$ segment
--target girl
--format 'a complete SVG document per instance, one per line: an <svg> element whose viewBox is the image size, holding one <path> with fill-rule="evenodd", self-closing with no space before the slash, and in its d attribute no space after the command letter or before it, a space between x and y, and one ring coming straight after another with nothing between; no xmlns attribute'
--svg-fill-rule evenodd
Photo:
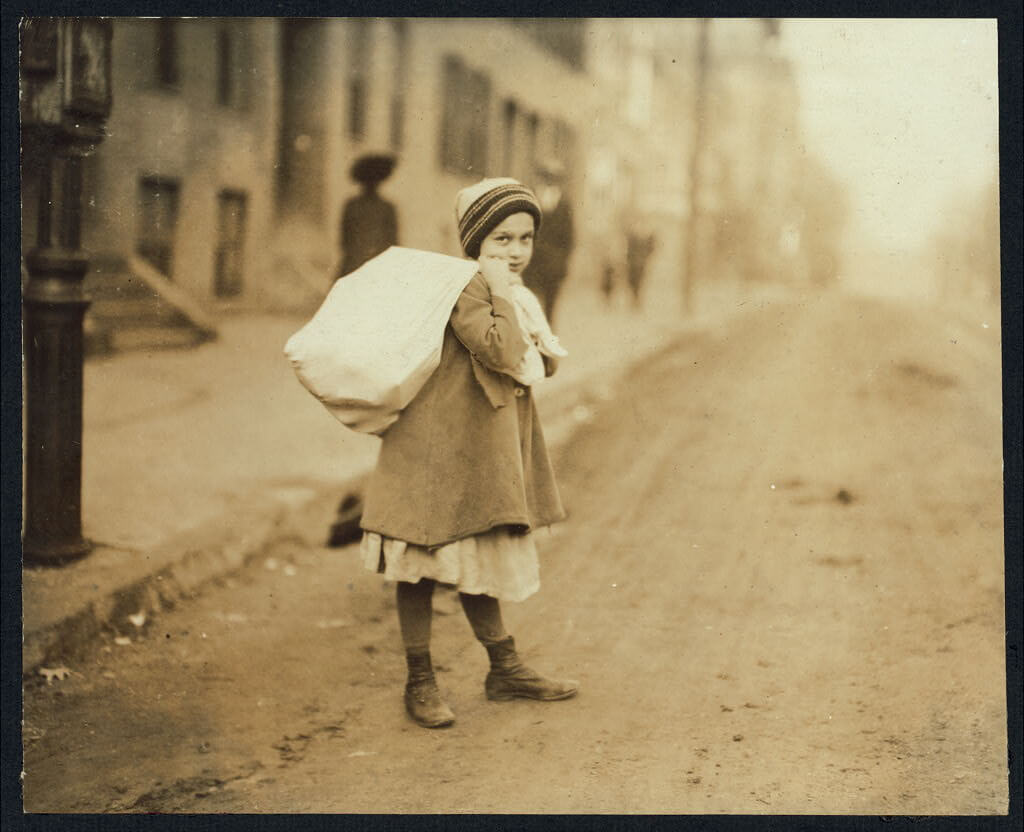
<svg viewBox="0 0 1024 832"><path fill-rule="evenodd" d="M455 717L438 692L430 658L431 600L436 582L454 585L474 634L488 651L491 667L485 681L485 694L491 700L528 699L561 700L577 694L577 682L547 678L522 665L502 621L499 600L521 601L539 589L538 557L530 531L565 518L530 390L507 374L523 359L528 345L518 324L508 274L520 275L529 263L542 212L533 193L514 179L486 179L459 192L455 204L461 245L467 257L480 260L480 269L459 297L446 328L439 367L383 438L377 466L366 491L361 548L365 566L397 582L397 608L408 668L404 702L411 719L426 728L450 725ZM549 376L556 363L547 358Z"/></svg>

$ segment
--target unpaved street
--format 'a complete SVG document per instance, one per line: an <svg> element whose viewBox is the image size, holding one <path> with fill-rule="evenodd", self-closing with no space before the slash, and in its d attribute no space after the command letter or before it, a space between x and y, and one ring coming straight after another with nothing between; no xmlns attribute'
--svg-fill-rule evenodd
<svg viewBox="0 0 1024 832"><path fill-rule="evenodd" d="M531 665L581 680L580 697L558 703L490 703L482 695L487 659L460 612L435 617L434 656L457 721L451 729L429 732L408 722L401 703L404 668L391 590L356 565L356 551L319 548L328 520L189 602L147 623L129 645L111 642L65 680L26 683L24 802L28 811L231 812L572 812L961 814L1005 812L1007 802L1003 620L999 323L832 294L820 299L751 307L726 326L688 335L578 412L581 426L554 459L571 518L542 539L542 591L522 605L506 605L506 622Z"/></svg>

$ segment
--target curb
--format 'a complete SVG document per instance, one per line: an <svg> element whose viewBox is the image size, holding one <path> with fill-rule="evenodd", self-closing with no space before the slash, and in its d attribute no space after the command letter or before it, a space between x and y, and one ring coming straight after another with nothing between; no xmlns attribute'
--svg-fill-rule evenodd
<svg viewBox="0 0 1024 832"><path fill-rule="evenodd" d="M358 485L363 479L359 476L330 486L278 489L278 496L252 498L231 515L230 523L219 520L201 526L169 541L149 553L134 554L164 565L157 570L116 587L97 598L85 600L77 610L22 635L22 674L31 674L43 666L53 666L81 659L105 637L130 636L139 630L129 617L142 612L147 620L194 597L215 581L241 569L250 561L284 543L299 541L313 543L309 529L327 528L325 518L331 515L340 490Z"/></svg>
<svg viewBox="0 0 1024 832"><path fill-rule="evenodd" d="M106 638L132 636L147 624L135 625L130 618L145 613L144 623L194 597L213 584L281 546L296 545L323 546L341 494L361 493L369 468L339 482L286 484L249 498L227 518L219 518L161 544L150 552L133 552L131 556L164 565L155 571L127 581L97 597L74 602L77 607L65 614L55 616L32 631L22 632L22 674L31 677L43 667L54 667L82 660ZM642 357L612 371L594 371L539 400L549 447L555 451L570 438L576 426L590 417L592 404L608 399L605 389L612 386L636 364L674 346L681 333L668 334L664 343L653 345Z"/></svg>

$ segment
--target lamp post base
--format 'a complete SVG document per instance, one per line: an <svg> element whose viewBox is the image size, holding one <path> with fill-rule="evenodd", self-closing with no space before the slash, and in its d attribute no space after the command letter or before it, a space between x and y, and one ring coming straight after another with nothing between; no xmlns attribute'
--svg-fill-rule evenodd
<svg viewBox="0 0 1024 832"><path fill-rule="evenodd" d="M26 258L30 276L24 292L23 319L25 378L25 494L23 536L23 561L28 565L57 565L87 554L91 547L83 539L81 523L83 349L83 317L87 304L80 287L86 261L82 258L59 253L33 251Z"/></svg>
<svg viewBox="0 0 1024 832"><path fill-rule="evenodd" d="M93 544L84 538L68 541L52 541L37 539L27 538L22 542L23 562L26 567L58 567L82 558L92 550Z"/></svg>

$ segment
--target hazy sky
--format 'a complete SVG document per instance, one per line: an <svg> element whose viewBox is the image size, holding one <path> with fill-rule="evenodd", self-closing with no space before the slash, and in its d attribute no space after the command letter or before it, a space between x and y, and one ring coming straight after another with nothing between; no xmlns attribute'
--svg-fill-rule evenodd
<svg viewBox="0 0 1024 832"><path fill-rule="evenodd" d="M782 27L784 49L795 61L802 102L802 122L808 150L823 158L851 189L852 223L894 249L912 247L934 228L959 189L967 192L998 174L998 120L996 20L787 20Z"/></svg>

